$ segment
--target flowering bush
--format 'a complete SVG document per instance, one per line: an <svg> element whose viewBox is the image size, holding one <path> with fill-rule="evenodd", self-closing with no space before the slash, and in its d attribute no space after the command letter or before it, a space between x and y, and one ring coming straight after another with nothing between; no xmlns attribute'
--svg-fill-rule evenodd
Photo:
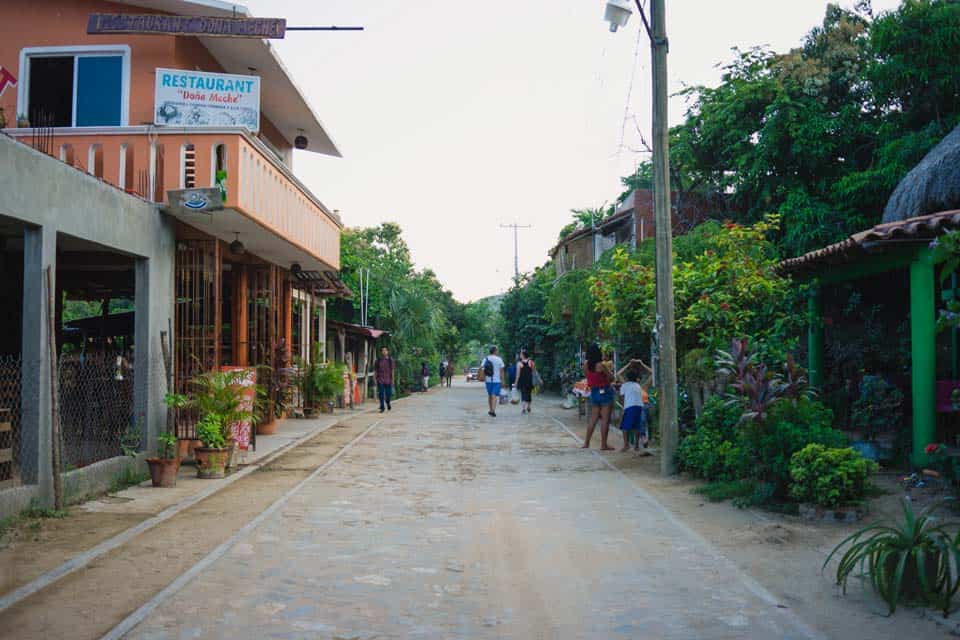
<svg viewBox="0 0 960 640"><path fill-rule="evenodd" d="M796 335L804 316L793 311L792 304L796 299L796 288L790 280L777 272L778 257L770 237L779 227L779 217L771 215L752 225L704 223L686 236L677 237L675 244L674 278L677 343L681 353L699 346L711 352L727 345L733 336L751 336L761 352L784 358L790 337ZM600 318L601 329L611 335L639 332L652 333L655 319L655 272L651 253L632 253L619 247L613 254L610 267L600 270L593 283L592 291Z"/></svg>

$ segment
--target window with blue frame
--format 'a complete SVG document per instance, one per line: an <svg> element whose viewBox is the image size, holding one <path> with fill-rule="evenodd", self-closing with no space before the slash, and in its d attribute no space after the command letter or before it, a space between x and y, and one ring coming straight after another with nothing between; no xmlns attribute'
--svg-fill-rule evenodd
<svg viewBox="0 0 960 640"><path fill-rule="evenodd" d="M29 56L28 83L28 115L33 126L81 127L90 126L118 126L123 124L124 76L124 56L120 54L68 54L49 53Z"/></svg>

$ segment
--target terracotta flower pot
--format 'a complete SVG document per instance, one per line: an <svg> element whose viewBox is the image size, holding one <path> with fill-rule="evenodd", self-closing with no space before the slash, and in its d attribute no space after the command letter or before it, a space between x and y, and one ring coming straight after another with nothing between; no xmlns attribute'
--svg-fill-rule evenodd
<svg viewBox="0 0 960 640"><path fill-rule="evenodd" d="M147 458L146 461L148 465L153 487L162 487L167 488L176 486L176 479L179 468L179 461L175 458L166 459L160 458Z"/></svg>
<svg viewBox="0 0 960 640"><path fill-rule="evenodd" d="M257 435L272 435L276 433L278 422L274 419L270 419L269 422L262 422L257 424Z"/></svg>
<svg viewBox="0 0 960 640"><path fill-rule="evenodd" d="M224 478L226 465L229 454L229 450L225 448L213 448L199 447L194 450L194 454L197 460L197 477L206 479L215 478Z"/></svg>

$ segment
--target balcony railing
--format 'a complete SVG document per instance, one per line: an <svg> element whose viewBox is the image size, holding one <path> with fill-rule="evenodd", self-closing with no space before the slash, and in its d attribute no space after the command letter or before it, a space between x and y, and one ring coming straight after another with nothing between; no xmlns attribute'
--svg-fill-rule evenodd
<svg viewBox="0 0 960 640"><path fill-rule="evenodd" d="M212 187L221 182L226 190L225 206L239 211L269 230L334 268L339 269L339 243L341 223L295 176L269 147L242 128L202 128L178 129L147 127L54 128L51 135L39 136L32 130L14 129L6 131L27 144L42 139L42 150L123 190L158 203L165 202L167 190L195 187Z"/></svg>

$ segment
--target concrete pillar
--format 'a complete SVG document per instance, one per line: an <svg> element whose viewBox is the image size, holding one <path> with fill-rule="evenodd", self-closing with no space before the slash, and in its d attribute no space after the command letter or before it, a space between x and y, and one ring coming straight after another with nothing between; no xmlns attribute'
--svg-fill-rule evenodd
<svg viewBox="0 0 960 640"><path fill-rule="evenodd" d="M24 462L22 471L24 484L38 484L40 502L48 507L53 505L52 433L50 383L50 356L48 340L48 294L46 286L46 267L51 266L56 269L56 232L50 226L25 229L24 236L24 262L22 324L21 405L21 458Z"/></svg>
<svg viewBox="0 0 960 640"><path fill-rule="evenodd" d="M169 227L161 238L161 246L170 250L158 252L152 259L138 258L135 264L134 386L134 406L135 416L141 428L141 447L148 451L154 451L157 437L166 427L166 407L163 401L166 386L160 332L168 330L173 292L173 230ZM171 336L171 345L175 344L176 336Z"/></svg>
<svg viewBox="0 0 960 640"><path fill-rule="evenodd" d="M935 312L935 285L933 256L929 248L923 248L910 265L910 311L913 420L912 460L917 466L925 463L928 457L924 452L924 448L935 440L936 432L935 379L936 375Z"/></svg>
<svg viewBox="0 0 960 640"><path fill-rule="evenodd" d="M824 338L822 296L819 285L814 284L809 291L808 304L808 376L809 384L817 389L822 388L824 377L823 367L824 363Z"/></svg>

